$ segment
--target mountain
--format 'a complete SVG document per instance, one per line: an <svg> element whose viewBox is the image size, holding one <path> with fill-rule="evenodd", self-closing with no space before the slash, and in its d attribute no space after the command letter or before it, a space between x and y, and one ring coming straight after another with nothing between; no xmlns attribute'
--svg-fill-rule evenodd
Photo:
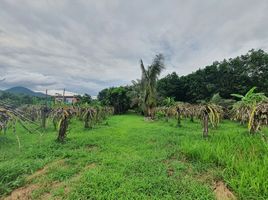
<svg viewBox="0 0 268 200"><path fill-rule="evenodd" d="M40 92L35 92L27 88L18 86L19 87L13 87L9 89L5 90L5 92L7 92L15 94L22 94L32 96L41 97L45 97L46 95Z"/></svg>

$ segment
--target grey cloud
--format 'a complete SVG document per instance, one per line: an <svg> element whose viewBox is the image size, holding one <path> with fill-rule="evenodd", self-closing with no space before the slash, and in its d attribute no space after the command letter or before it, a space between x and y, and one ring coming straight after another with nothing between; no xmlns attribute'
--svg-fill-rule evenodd
<svg viewBox="0 0 268 200"><path fill-rule="evenodd" d="M266 12L268 8L268 2L264 0L255 1L251 0L231 0L221 1L207 0L203 1L195 0L186 1L170 0L166 1L154 0L138 0L134 1L118 0L102 0L98 1L88 0L67 0L63 1L47 0L36 1L32 0L21 1L17 0L2 0L0 6L0 78L5 77L4 81L0 82L0 88L5 88L17 85L22 85L37 90L65 88L72 91L81 93L86 92L96 96L98 91L105 87L129 83L140 76L139 61L141 57L148 65L156 53L163 53L166 57L167 68L163 75L175 71L180 75L184 75L211 63L216 60L236 56L246 52L252 48L261 48L268 51L268 16Z"/></svg>

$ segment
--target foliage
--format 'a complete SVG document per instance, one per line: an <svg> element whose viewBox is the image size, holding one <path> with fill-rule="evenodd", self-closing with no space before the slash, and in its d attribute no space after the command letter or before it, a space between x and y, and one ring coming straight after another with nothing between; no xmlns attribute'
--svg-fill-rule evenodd
<svg viewBox="0 0 268 200"><path fill-rule="evenodd" d="M58 134L57 141L61 142L65 142L64 141L66 137L69 124L69 123L71 119L74 115L75 114L75 110L74 107L69 107L65 106L67 107L60 107L56 109L53 109L51 113L53 122L55 127L58 129Z"/></svg>
<svg viewBox="0 0 268 200"><path fill-rule="evenodd" d="M154 117L154 110L157 104L156 99L157 101L157 90L156 85L157 87L157 81L158 77L165 67L164 66L164 58L162 54L158 54L154 59L152 64L146 69L145 68L142 59L140 64L142 72L141 84L141 88L143 97L142 102L142 106L145 116L152 118Z"/></svg>
<svg viewBox="0 0 268 200"><path fill-rule="evenodd" d="M87 105L89 104L80 104L79 106L61 105L55 105L49 108L45 106L33 105L26 105L16 108L0 102L0 131L6 132L7 128L12 125L14 134L17 121L23 128L24 128L31 133L40 132L36 129L42 127L37 123L41 122L41 126L45 116L45 121L48 119L52 121L55 129L58 130L58 141L62 142L65 140L68 129L69 124L72 117L76 117L79 119L84 121L84 128L92 128L95 124L99 123L104 120L109 116L114 115L114 109L110 107L103 107L98 105L92 106ZM44 117L43 112L45 107L45 115Z"/></svg>
<svg viewBox="0 0 268 200"><path fill-rule="evenodd" d="M170 97L166 97L160 104L163 106L169 106L167 107L174 106L175 105L175 101L174 98Z"/></svg>
<svg viewBox="0 0 268 200"><path fill-rule="evenodd" d="M82 117L85 123L84 126L86 128L92 128L94 123L94 119L96 119L96 117L97 111L94 109L90 107L86 107L88 108L84 108L82 111Z"/></svg>
<svg viewBox="0 0 268 200"><path fill-rule="evenodd" d="M232 118L231 117L231 112L232 108L236 101L232 99L225 99L221 97L219 93L215 94L214 94L209 102L210 103L217 105L221 107L223 111L223 118L228 119Z"/></svg>
<svg viewBox="0 0 268 200"><path fill-rule="evenodd" d="M33 102L33 97L32 97L25 95L18 95L6 92L4 92L0 95L0 99L3 103L3 101L10 103L12 103L12 104L17 106L25 104L32 104Z"/></svg>
<svg viewBox="0 0 268 200"><path fill-rule="evenodd" d="M210 103L202 104L191 104L187 103L177 102L175 105L171 106L167 106L157 107L156 110L156 115L158 119L165 118L166 122L173 118L177 119L177 124L180 128L181 126L181 121L182 117L185 118L190 118L190 122L194 122L194 118L198 118L201 119L203 126L204 130L203 132L205 137L208 137L208 131L209 125L210 123L213 128L217 128L218 125L220 121L223 117L223 112L224 114L222 107L218 105Z"/></svg>
<svg viewBox="0 0 268 200"><path fill-rule="evenodd" d="M244 96L239 94L230 94L233 96L239 98L241 102L243 102L244 105L248 105L250 106L262 101L267 100L267 98L264 93L255 93L255 91L257 87L254 87L250 89Z"/></svg>
<svg viewBox="0 0 268 200"><path fill-rule="evenodd" d="M0 93L0 101L5 103L10 104L17 107L25 105L41 105L45 103L46 99L45 97L40 97L32 96L21 94L15 94L4 91ZM49 103L51 100L51 99L49 96L48 99Z"/></svg>
<svg viewBox="0 0 268 200"><path fill-rule="evenodd" d="M240 121L242 123L248 123L248 128L250 133L254 134L255 133L259 130L260 126L262 123L262 119L264 115L265 110L263 114L261 108L265 108L266 103L264 102L268 100L264 93L256 93L254 92L256 88L257 87L254 87L248 91L244 96L239 94L232 94L232 96L234 96L241 99L241 100L234 104L233 108L233 112L234 114L233 119L236 120ZM263 105L261 104L264 103Z"/></svg>
<svg viewBox="0 0 268 200"><path fill-rule="evenodd" d="M160 96L164 97L174 97L175 101L179 101L195 103L199 100L204 100L209 101L213 94L219 93L222 98L227 99L233 98L230 94L236 93L243 94L255 85L260 91L262 91L268 96L268 54L262 50L251 50L245 55L219 62L217 61L210 65L196 71L188 75L179 77L175 72L159 80L157 84L157 89Z"/></svg>
<svg viewBox="0 0 268 200"><path fill-rule="evenodd" d="M14 114L13 110L7 109L1 106L0 109L0 133L2 130L5 134L7 130L7 127L11 125L15 126L16 120L17 122L17 117L15 113Z"/></svg>
<svg viewBox="0 0 268 200"><path fill-rule="evenodd" d="M127 94L131 101L130 108L136 110L137 113L143 113L142 107L143 97L144 96L142 90L141 80L139 79L135 80L137 81L133 80L132 81L132 85L127 88L129 89Z"/></svg>
<svg viewBox="0 0 268 200"><path fill-rule="evenodd" d="M254 134L255 133L261 129L261 126L268 125L268 103L266 102L262 102L253 107L249 118L248 127L249 131Z"/></svg>
<svg viewBox="0 0 268 200"><path fill-rule="evenodd" d="M25 104L27 105L23 105L18 108L18 109L22 111L27 118L34 122L34 121L41 120L41 108L43 108L39 105L33 105Z"/></svg>
<svg viewBox="0 0 268 200"><path fill-rule="evenodd" d="M79 100L78 101L76 104L80 105L83 104L91 104L93 101L92 97L88 94L86 93L83 95L78 95L75 97Z"/></svg>
<svg viewBox="0 0 268 200"><path fill-rule="evenodd" d="M214 104L206 104L201 106L200 107L200 116L202 120L203 128L203 137L207 138L208 137L208 133L209 123L209 121L213 128L216 128L218 125L220 121L222 111L221 107L218 106Z"/></svg>
<svg viewBox="0 0 268 200"><path fill-rule="evenodd" d="M53 108L50 114L50 118L51 118L54 125L54 128L58 130L58 136L57 140L60 142L64 142L64 141L66 137L69 125L72 118L75 117L80 120L84 121L84 128L88 129L89 128L93 128L94 125L101 122L107 118L109 116L113 115L114 113L114 109L110 107L105 107L97 106L93 107L86 104L78 106L71 106L57 107Z"/></svg>
<svg viewBox="0 0 268 200"><path fill-rule="evenodd" d="M183 91L183 87L181 83L180 77L175 72L172 73L167 75L159 80L158 79L157 86L157 90L160 96L164 98L164 99L168 97L174 98L175 101L183 101L182 96L184 95L185 91Z"/></svg>
<svg viewBox="0 0 268 200"><path fill-rule="evenodd" d="M127 112L130 107L131 101L130 102L130 98L128 95L128 88L126 87L122 87L114 87L106 89L103 90L99 92L98 96L98 100L105 106L112 106L114 109L114 113L117 114L122 114Z"/></svg>
<svg viewBox="0 0 268 200"><path fill-rule="evenodd" d="M3 132L4 134L6 133L8 128L12 128L12 131L16 138L18 143L19 148L21 148L21 145L20 140L17 134L17 124L18 122L21 126L22 127L30 133L34 133L34 132L38 133L38 131L35 123L26 117L24 113L20 110L4 103L0 102L0 133Z"/></svg>

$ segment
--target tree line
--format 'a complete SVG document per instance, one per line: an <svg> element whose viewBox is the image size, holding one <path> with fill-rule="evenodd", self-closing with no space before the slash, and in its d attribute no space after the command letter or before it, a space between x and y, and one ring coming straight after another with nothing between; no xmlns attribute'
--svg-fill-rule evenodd
<svg viewBox="0 0 268 200"><path fill-rule="evenodd" d="M220 62L216 61L211 65L205 67L185 76L178 76L176 72L174 72L159 80L157 84L157 88L159 97L173 97L175 101L179 101L195 103L202 100L208 100L215 94L219 93L220 96L226 99L233 98L230 94L237 93L244 94L253 87L256 86L258 91L263 91L267 96L268 92L268 54L262 50L255 50L251 49L247 54L239 56L235 58L225 59Z"/></svg>
<svg viewBox="0 0 268 200"><path fill-rule="evenodd" d="M180 76L175 72L172 73L156 81L157 94L154 91L152 97L156 95L157 101L150 103L161 105L166 104L168 97L175 101L194 103L211 100L215 94L224 99L237 99L230 95L235 93L246 94L252 87L256 87L256 90L268 95L268 54L261 49L257 50L252 49L247 54L221 61L215 61L210 65L200 69L190 74L184 76ZM144 83L146 83L146 71L142 70L142 78L135 81L134 80L132 85L108 88L107 88L99 92L98 98L103 105L114 106L115 109L115 113L120 114L126 112L130 107L141 112L145 102L143 98L145 97L143 92L147 93L144 87ZM154 59L151 66L154 66ZM163 58L161 56L161 63Z"/></svg>
<svg viewBox="0 0 268 200"><path fill-rule="evenodd" d="M44 97L39 97L31 96L24 94L15 94L8 92L6 92L4 91L0 93L0 101L5 102L9 104L11 104L15 106L19 106L27 104L39 104L44 103L45 99Z"/></svg>

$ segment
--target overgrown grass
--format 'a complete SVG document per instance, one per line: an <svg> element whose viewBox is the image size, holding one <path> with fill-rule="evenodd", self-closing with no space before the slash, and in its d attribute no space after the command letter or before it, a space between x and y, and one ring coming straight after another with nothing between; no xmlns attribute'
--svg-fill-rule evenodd
<svg viewBox="0 0 268 200"><path fill-rule="evenodd" d="M175 121L166 122L162 121L152 122L146 122L142 117L134 115L112 116L107 122L90 130L83 129L83 123L73 119L68 135L68 139L64 144L60 144L55 141L56 133L52 128L47 130L43 136L27 133L22 129L18 127L18 132L22 147L19 150L15 136L10 133L0 136L0 195L6 195L16 188L34 183L39 187L31 194L34 199L60 198L65 199L214 199L213 188L213 181L223 180L239 199L268 199L268 145L259 135L249 136L245 127L229 121L224 121L217 130L211 130L209 139L203 140L201 125L198 121L192 123L188 120L182 120L182 126L178 128ZM26 178L45 166L48 170L31 180ZM264 129L266 136L268 131Z"/></svg>

